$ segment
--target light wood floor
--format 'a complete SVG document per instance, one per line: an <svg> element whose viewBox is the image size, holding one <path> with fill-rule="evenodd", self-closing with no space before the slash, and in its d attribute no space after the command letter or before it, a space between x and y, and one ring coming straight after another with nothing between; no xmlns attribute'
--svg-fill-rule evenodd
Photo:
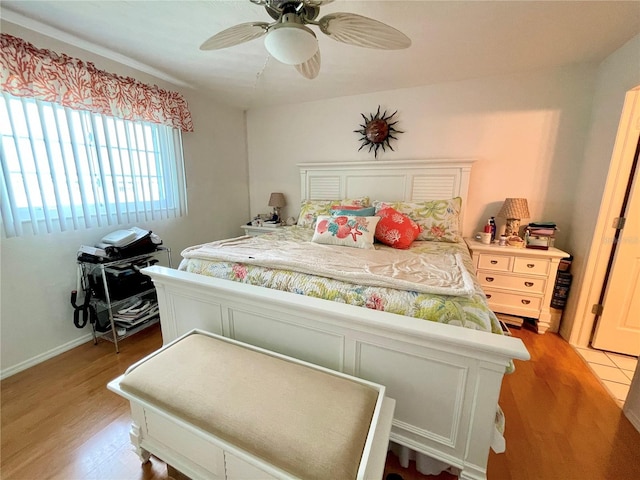
<svg viewBox="0 0 640 480"><path fill-rule="evenodd" d="M112 344L105 342L94 345L89 343L6 379L1 384L1 452L0 477L4 480L38 480L49 479L152 480L168 478L165 464L153 457L151 463L141 466L135 454L130 449L128 434L129 422L128 406L125 401L105 388L106 383L120 374L133 362L162 345L159 329L154 327L122 342L120 354L116 355ZM490 480L579 480L640 479L640 436L577 354L556 334L537 335L525 329L513 333L523 339L532 356L531 362L517 362L515 373L505 378L500 403L506 415L507 453L498 455L490 453L488 475ZM446 473L436 477L421 476L412 468L405 470L399 467L395 458L390 456L387 462L387 473L398 472L407 480L446 479L455 478Z"/></svg>

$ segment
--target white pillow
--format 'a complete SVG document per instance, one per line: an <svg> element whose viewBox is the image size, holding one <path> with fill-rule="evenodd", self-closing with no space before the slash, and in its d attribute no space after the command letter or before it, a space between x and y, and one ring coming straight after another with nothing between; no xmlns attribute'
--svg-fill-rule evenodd
<svg viewBox="0 0 640 480"><path fill-rule="evenodd" d="M344 215L336 216L326 216L322 215L318 216L312 241L321 244L336 245L367 249L374 249L373 245L376 226L381 217L374 216L367 217L359 216L348 216Z"/></svg>

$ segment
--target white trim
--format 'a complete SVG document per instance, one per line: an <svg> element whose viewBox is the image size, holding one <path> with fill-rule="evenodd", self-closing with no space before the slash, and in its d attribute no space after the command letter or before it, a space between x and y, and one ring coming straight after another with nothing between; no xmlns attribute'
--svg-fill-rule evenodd
<svg viewBox="0 0 640 480"><path fill-rule="evenodd" d="M51 26L47 25L18 13L11 10L4 4L2 7L2 18L6 21L69 44L143 72L178 86L192 89L196 89L193 85L155 68L92 42L85 40Z"/></svg>
<svg viewBox="0 0 640 480"><path fill-rule="evenodd" d="M26 360L6 369L0 371L0 380L2 380L29 368L45 361L92 340L92 334L85 334L83 336L59 346L55 348Z"/></svg>
<svg viewBox="0 0 640 480"><path fill-rule="evenodd" d="M612 219L619 215L629 177L635 151L637 135L640 128L640 86L630 89L626 94L607 177L592 241L585 264L583 282L576 293L578 299L573 323L570 327L570 331L561 328L561 335L568 340L571 345L583 347L588 346L596 315L591 313L592 305L597 304L605 280L606 270L612 247L610 239L612 235Z"/></svg>

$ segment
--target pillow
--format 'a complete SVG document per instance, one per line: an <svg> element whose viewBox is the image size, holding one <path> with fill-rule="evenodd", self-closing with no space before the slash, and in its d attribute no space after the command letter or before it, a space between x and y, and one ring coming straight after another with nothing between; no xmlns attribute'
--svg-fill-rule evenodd
<svg viewBox="0 0 640 480"><path fill-rule="evenodd" d="M360 198L337 200L306 200L302 201L297 225L303 227L315 227L316 219L319 215L330 215L330 210L333 205L341 205L361 207L369 207L369 197L360 197Z"/></svg>
<svg viewBox="0 0 640 480"><path fill-rule="evenodd" d="M321 244L336 245L367 249L374 249L373 243L376 226L381 217L373 216L368 217L364 216L323 216L318 217L312 241Z"/></svg>
<svg viewBox="0 0 640 480"><path fill-rule="evenodd" d="M417 239L422 240L436 241L454 243L462 241L459 223L459 218L462 201L461 196L446 200L437 200L418 202L391 202L375 201L374 204L377 212L386 207L391 207L400 212L408 216L420 226L422 230Z"/></svg>
<svg viewBox="0 0 640 480"><path fill-rule="evenodd" d="M388 207L380 210L375 214L381 218L376 227L375 238L379 241L394 248L403 249L408 249L413 242L419 235L421 231L421 227L410 218L394 209Z"/></svg>
<svg viewBox="0 0 640 480"><path fill-rule="evenodd" d="M364 207L353 205L334 205L330 208L333 209L353 210L358 210Z"/></svg>
<svg viewBox="0 0 640 480"><path fill-rule="evenodd" d="M365 208L354 206L341 206L335 205L331 207L330 214L333 216L345 215L349 216L375 216L375 207L365 207Z"/></svg>

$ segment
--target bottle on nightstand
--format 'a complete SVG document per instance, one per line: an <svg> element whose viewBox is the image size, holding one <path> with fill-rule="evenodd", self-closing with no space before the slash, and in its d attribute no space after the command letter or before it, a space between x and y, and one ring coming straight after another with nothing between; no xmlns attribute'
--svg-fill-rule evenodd
<svg viewBox="0 0 640 480"><path fill-rule="evenodd" d="M495 221L495 217L490 217L489 222L489 223L491 227L491 243L494 243L496 239L496 230L497 230Z"/></svg>

